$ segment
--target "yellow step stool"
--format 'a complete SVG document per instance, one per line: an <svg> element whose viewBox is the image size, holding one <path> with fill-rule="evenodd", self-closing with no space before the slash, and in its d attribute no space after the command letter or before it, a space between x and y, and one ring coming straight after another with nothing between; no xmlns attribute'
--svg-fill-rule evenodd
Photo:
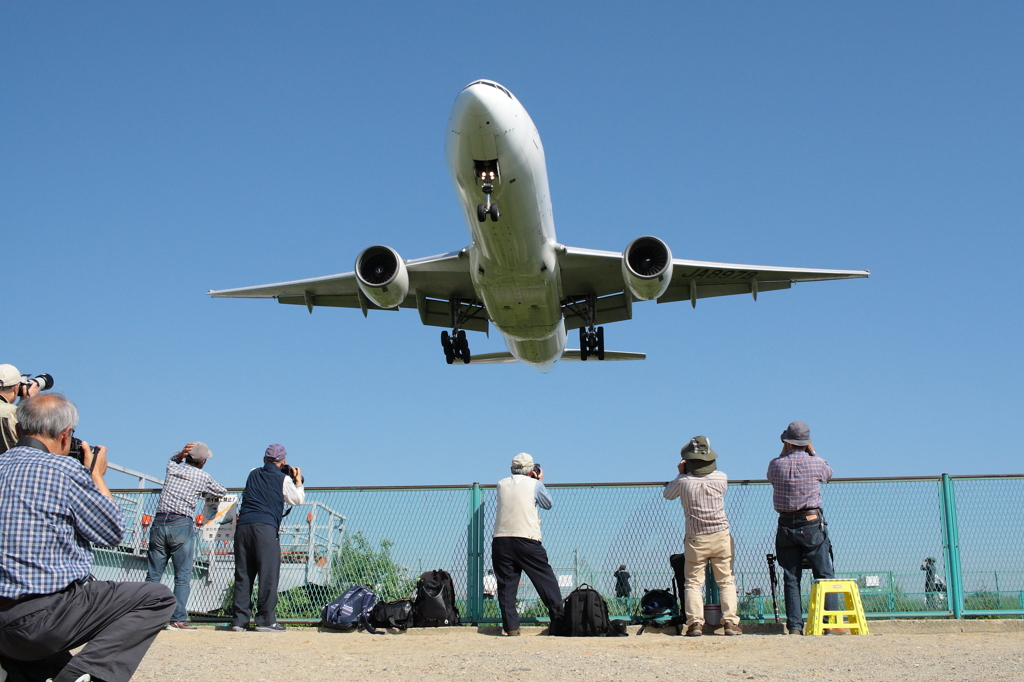
<svg viewBox="0 0 1024 682"><path fill-rule="evenodd" d="M806 631L807 635L822 635L824 629L848 628L852 634L868 635L869 633L858 587L854 580L827 579L814 579L812 589ZM842 610L826 610L824 607L826 594L840 594L845 608ZM842 616L847 617L847 622L843 623Z"/></svg>

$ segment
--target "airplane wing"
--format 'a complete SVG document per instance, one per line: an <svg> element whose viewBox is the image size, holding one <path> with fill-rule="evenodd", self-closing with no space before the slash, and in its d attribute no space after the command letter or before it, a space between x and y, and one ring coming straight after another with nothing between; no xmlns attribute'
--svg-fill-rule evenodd
<svg viewBox="0 0 1024 682"><path fill-rule="evenodd" d="M461 326L466 330L488 331L486 310L481 306L470 303L476 296L468 270L469 262L460 251L406 261L409 277L409 293L399 308L418 308L423 325L450 327L451 306L461 306L466 319ZM353 271L336 275L242 288L209 291L208 295L215 298L272 298L283 304L305 305L310 313L315 306L352 308L361 309L365 317L369 310L384 310L365 297L359 288Z"/></svg>
<svg viewBox="0 0 1024 682"><path fill-rule="evenodd" d="M759 292L787 289L795 282L806 282L869 277L869 271L837 270L734 264L677 259L673 259L673 272L669 287L657 301L663 303L687 300L695 307L697 299L739 294L750 294L756 299ZM631 318L632 297L627 290L621 271L622 253L567 247L559 257L563 299L576 300L588 295L597 295L597 322L602 324ZM566 325L569 330L583 326L583 318L567 306L565 310Z"/></svg>

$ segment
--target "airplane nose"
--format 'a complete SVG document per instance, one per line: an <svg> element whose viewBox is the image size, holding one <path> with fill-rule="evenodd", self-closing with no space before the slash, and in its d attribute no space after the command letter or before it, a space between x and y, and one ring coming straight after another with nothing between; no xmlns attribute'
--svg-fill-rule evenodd
<svg viewBox="0 0 1024 682"><path fill-rule="evenodd" d="M488 113L488 108L485 103L483 97L486 93L482 90L487 86L477 85L471 85L460 93L459 98L462 110L467 114L475 116L480 116Z"/></svg>

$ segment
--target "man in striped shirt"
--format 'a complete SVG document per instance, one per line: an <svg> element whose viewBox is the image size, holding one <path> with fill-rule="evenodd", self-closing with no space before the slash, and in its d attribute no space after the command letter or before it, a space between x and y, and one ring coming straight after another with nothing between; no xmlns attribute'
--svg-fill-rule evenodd
<svg viewBox="0 0 1024 682"><path fill-rule="evenodd" d="M685 571L684 606L687 628L686 635L693 637L702 635L704 620L704 610L701 595L705 577L705 567L709 562L719 589L725 635L740 635L736 592L732 569L733 557L733 544L724 506L724 498L728 483L726 473L716 470L717 455L710 447L709 440L704 436L696 436L682 449L677 478L667 484L663 492L665 499L680 499L685 515L686 523L684 541Z"/></svg>
<svg viewBox="0 0 1024 682"><path fill-rule="evenodd" d="M821 508L822 504L820 485L830 479L833 472L827 462L818 456L814 449L807 423L797 421L790 423L780 437L783 443L782 453L769 463L767 477L773 487L773 505L779 516L776 539L776 556L783 575L788 632L792 635L803 635L803 622L800 583L804 560L809 564L815 579L834 577L830 542ZM838 594L827 594L825 606L826 610L836 610L838 606ZM848 634L842 629L825 629L826 634Z"/></svg>

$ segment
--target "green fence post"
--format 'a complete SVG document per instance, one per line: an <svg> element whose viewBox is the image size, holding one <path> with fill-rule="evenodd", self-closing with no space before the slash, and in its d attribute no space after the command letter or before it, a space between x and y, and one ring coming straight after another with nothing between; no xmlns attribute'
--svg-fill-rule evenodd
<svg viewBox="0 0 1024 682"><path fill-rule="evenodd" d="M469 490L467 534L467 615L473 625L477 625L482 617L483 613L483 589L484 521L483 494L479 483L474 483Z"/></svg>
<svg viewBox="0 0 1024 682"><path fill-rule="evenodd" d="M962 618L964 599L956 509L953 482L949 475L944 473L941 478L940 483L945 542L944 550L948 577L947 597L953 612L954 618L958 619Z"/></svg>
<svg viewBox="0 0 1024 682"><path fill-rule="evenodd" d="M705 604L720 604L720 597L718 587L714 577L712 569L709 561L706 565L705 572ZM683 594L679 594L681 599Z"/></svg>

